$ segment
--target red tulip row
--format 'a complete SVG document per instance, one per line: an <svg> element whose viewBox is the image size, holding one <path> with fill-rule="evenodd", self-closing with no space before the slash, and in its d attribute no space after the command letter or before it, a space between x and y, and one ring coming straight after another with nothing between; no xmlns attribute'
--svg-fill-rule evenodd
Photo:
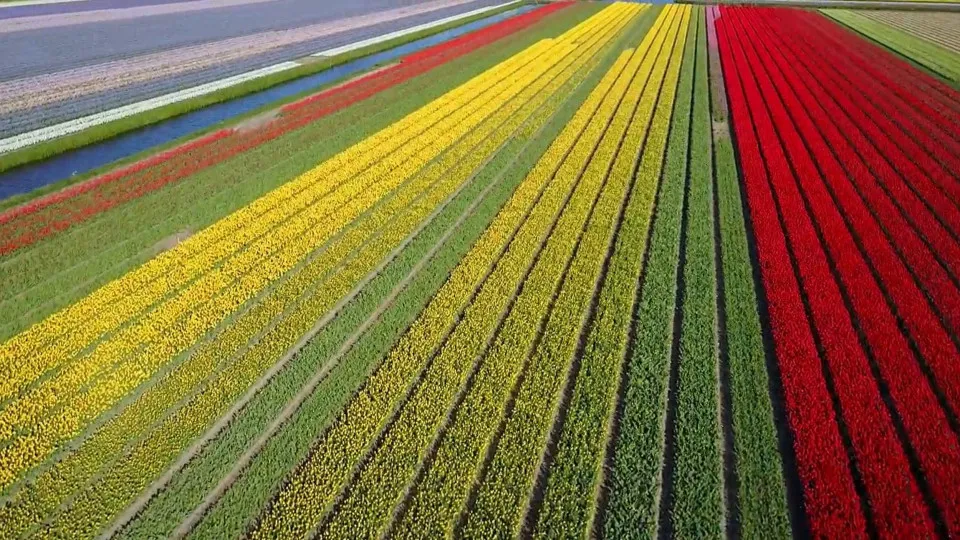
<svg viewBox="0 0 960 540"><path fill-rule="evenodd" d="M124 177L168 161L179 154L186 153L205 146L228 135L229 130L219 130L176 148L165 151L131 165L100 176L84 183L75 185L42 198L33 200L23 205L14 208L0 215L0 224L5 224L23 216L35 213L42 209L88 192Z"/></svg>
<svg viewBox="0 0 960 540"><path fill-rule="evenodd" d="M804 488L806 502L805 507L811 522L811 532L821 536L834 535L851 538L864 537L865 526L840 434L835 422L831 399L819 365L818 354L810 326L802 317L804 309L798 283L789 263L790 257L773 198L767 185L768 176L758 138L753 126L741 79L745 65L733 49L740 41L729 36L727 15L731 11L725 10L716 25L726 87L752 226L756 239L761 277L765 288L776 355L782 374L785 405L791 430L794 434L797 471Z"/></svg>
<svg viewBox="0 0 960 540"><path fill-rule="evenodd" d="M263 129L248 131L221 130L166 152L59 192L35 200L0 214L0 235L6 240L0 246L0 256L53 235L102 212L184 178L365 99L529 26L551 13L571 4L557 2L407 56L400 63L284 107L282 116Z"/></svg>
<svg viewBox="0 0 960 540"><path fill-rule="evenodd" d="M863 71L881 83L876 89L884 88L921 113L912 119L933 135L936 146L928 148L953 171L960 170L956 163L960 158L960 133L950 127L960 122L960 102L955 91L937 80L926 76L916 77L917 71L909 64L892 55L887 55L881 59L872 58L874 46L838 25L819 21L815 28L820 38L844 49L845 54L839 61Z"/></svg>
<svg viewBox="0 0 960 540"><path fill-rule="evenodd" d="M960 153L946 152L945 163L934 157L932 149L941 148L953 138L946 134L952 131L945 125L939 126L933 134L928 133L917 124L924 117L908 107L901 109L893 105L899 102L888 89L876 84L858 85L856 79L870 77L848 61L842 59L837 62L846 68L834 76L839 78L841 73L847 76L837 85L848 90L839 96L848 105L852 100L857 102L859 110L865 112L863 127L875 144L902 176L910 179L912 188L940 215L944 222L955 234L959 229L960 209L950 199L960 197L960 184L956 175L960 169L954 169L952 174L947 164L960 162ZM813 38L821 40L820 26L831 26L830 22L814 15L804 21L805 27L809 27ZM844 43L835 43L839 47L844 47Z"/></svg>
<svg viewBox="0 0 960 540"><path fill-rule="evenodd" d="M868 164L860 159L843 137L854 137L858 128L847 118L862 112L862 105L841 110L835 104L841 94L857 97L852 88L830 86L831 77L846 67L810 60L824 57L826 44L809 36L824 20L814 17L805 22L798 40L774 40L772 34L789 35L782 25L773 24L757 37L757 43L768 43L780 53L779 63L787 79L779 84L781 95L792 102L789 108L802 118L809 114L812 118L804 135L824 173L843 214L862 244L882 283L875 282L853 243L835 244L846 233L842 230L824 231L825 240L836 245L832 251L859 320L875 357L880 377L886 382L897 412L903 420L906 436L916 455L944 522L951 535L960 532L960 494L950 487L960 483L960 447L950 428L947 416L957 411L955 394L946 396L951 413L942 409L919 364L913 357L904 335L898 331L895 315L884 303L880 287L884 287L917 343L925 343L925 360L932 367L939 387L954 392L960 388L960 371L947 359L960 357L943 328L877 225L848 182L859 183L869 176ZM862 77L856 84L865 92L872 86ZM808 193L820 184L807 182ZM835 214L834 223L840 228L840 214ZM826 136L821 141L813 124ZM799 96L799 102L789 90L794 89ZM829 147L836 151L836 158L828 152ZM815 46L801 48L804 41ZM806 66L806 76L797 73Z"/></svg>
<svg viewBox="0 0 960 540"><path fill-rule="evenodd" d="M960 120L960 101L955 90L947 84L916 69L904 59L896 55L890 54L878 59L871 51L876 49L875 45L863 39L858 35L832 23L829 27L821 23L830 35L839 37L851 43L844 50L845 54L850 53L853 58L878 81L885 85L902 85L904 89L901 94L905 99L909 99L923 106L923 114L929 116L942 125L956 125ZM909 74L917 74L912 79Z"/></svg>
<svg viewBox="0 0 960 540"><path fill-rule="evenodd" d="M907 138L916 135L918 113L823 36L831 32L828 20L798 10L726 9L716 23L762 275L805 501L813 535L860 537L866 534L867 518L880 537L934 537L936 520L951 536L960 533L960 496L950 487L960 482L960 448L947 418L956 412L957 370L950 359L960 357L949 336L949 314L960 308L956 288L903 217L933 229L944 216L935 216L912 191L936 168L930 156ZM928 507L907 455L913 452L934 508ZM938 287L939 318L918 286ZM931 371L952 412L943 409L923 370ZM959 248L946 231L936 238L947 251ZM871 53L875 64L895 65L876 47ZM873 109L881 100L896 125ZM912 338L923 358L916 358L907 340ZM854 487L854 470L858 476L862 494ZM864 517L860 497L870 509Z"/></svg>
<svg viewBox="0 0 960 540"><path fill-rule="evenodd" d="M879 152L887 158L880 166L885 186L903 208L905 213L927 240L955 277L960 275L960 247L956 242L960 212L956 201L960 200L960 146L953 137L960 138L948 124L937 125L934 131L924 130L921 125L927 119L923 111L912 107L907 101L899 99L894 91L879 85L858 85L855 79L872 77L870 73L861 69L844 55L834 65L843 68L829 74L836 85L844 91L837 94L841 108L853 112L855 121L872 141ZM829 32L834 25L820 17L804 17L817 40L827 39L823 26ZM924 76L911 67L905 66L914 73L903 74L901 81L912 80ZM950 158L932 157L931 153L935 155L946 153ZM928 205L938 215L934 217L924 205ZM839 47L845 47L845 42L831 42ZM915 141L923 141L923 149ZM959 100L960 93L954 92Z"/></svg>
<svg viewBox="0 0 960 540"><path fill-rule="evenodd" d="M859 181L867 171L862 160L843 158L856 155L842 136L856 130L851 125L843 132L831 121L843 116L843 112L819 107L841 91L822 83L828 81L829 65L813 65L805 77L798 72L807 64L817 64L798 60L799 55L808 60L824 52L815 48L797 51L803 39L812 44L808 34L789 43L775 40L772 35L783 31L774 25L754 32L755 43L769 44L768 59L776 49L780 54L766 62L786 75L777 81L777 86L807 141L839 206L833 209L820 182L805 183L809 200L820 197L825 213L818 220L823 229L826 242L850 297L854 312L870 345L880 378L885 381L897 412L903 420L906 436L920 463L933 497L952 536L960 530L960 494L950 487L960 483L960 445L951 430L946 413L939 405L935 394L910 350L906 337L898 329L895 313L885 303L881 287L901 289L895 294L901 316L912 310L911 320L929 323L929 327L914 325L913 333L919 336L924 332L939 334L941 349L934 354L936 358L957 357L958 353L952 347L918 289L902 282L895 274L909 278L864 204L859 201L850 183ZM960 388L960 372L939 361L940 381L947 387ZM852 231L865 247L865 255L877 270L883 284L876 281L848 231L844 229L841 215L845 215ZM819 18L811 18L809 27L821 23Z"/></svg>
<svg viewBox="0 0 960 540"><path fill-rule="evenodd" d="M849 175L857 192L852 195L861 197L879 226L875 226L872 221L855 220L854 224L864 228L867 223L876 228L875 234L883 241L875 245L864 241L865 247L878 262L877 270L905 323L938 381L950 409L956 414L960 409L960 372L954 367L957 350L950 338L951 319L960 307L957 290L941 262L956 253L957 243L944 234L932 251L917 231L922 223L917 218L936 223L936 218L918 201L912 200L902 181L890 167L886 156L873 145L862 127L871 120L862 112L863 99L852 91L854 87L840 87L830 84L846 66L838 65L831 69L810 59L825 52L817 49L807 49L792 53L791 60L807 66L809 75L795 80L821 80L823 88L814 99L834 122L823 125L834 148L845 149L844 155L860 157L850 165ZM897 207L910 209L915 219L907 220ZM909 176L905 179L912 183L917 179ZM945 265L957 262L948 260ZM866 86L860 82L855 87Z"/></svg>
<svg viewBox="0 0 960 540"><path fill-rule="evenodd" d="M956 195L960 186L956 181L960 170L960 134L950 127L950 119L938 121L924 113L923 94L917 95L918 90L912 88L917 72L912 66L906 64L892 65L883 74L886 80L881 84L872 84L862 89L877 109L885 112L876 119L883 125L897 124L901 130L890 134L909 153L918 153L924 155L924 161L916 163L924 173L937 180L939 185ZM845 65L844 74L854 71L873 77L866 68L869 64L870 44L855 36L843 32L834 24L822 17L811 14L803 17L809 25L811 33L825 45L852 51L837 60L837 65ZM942 182L942 178L949 178L950 182Z"/></svg>

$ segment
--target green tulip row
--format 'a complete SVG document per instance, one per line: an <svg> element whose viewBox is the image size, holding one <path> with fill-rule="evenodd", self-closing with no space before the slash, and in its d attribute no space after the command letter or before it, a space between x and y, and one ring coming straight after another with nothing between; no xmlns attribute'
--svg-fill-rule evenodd
<svg viewBox="0 0 960 540"><path fill-rule="evenodd" d="M652 209L655 188L664 173L649 248L647 267L642 279L631 353L626 360L622 408L616 437L611 443L613 469L606 480L609 492L604 523L600 524L607 534L640 537L656 534L659 516L660 481L662 472L664 435L663 431L677 294L676 289L688 149L691 72L689 59L695 44L694 40L687 41L687 32L697 27L688 25L692 8L686 5L684 12L686 21L675 46L670 67L638 174L638 179L647 179L651 187L645 198L645 207ZM674 109L681 67L686 69L679 102L682 106L678 111L679 129L671 130L671 115ZM642 226L645 232L651 226L648 209ZM606 432L601 434L601 446L607 446ZM662 157L665 151L668 159L665 171ZM670 138L671 149L667 150L668 133L674 134ZM612 406L605 418L613 414Z"/></svg>
<svg viewBox="0 0 960 540"><path fill-rule="evenodd" d="M724 500L723 463L720 416L717 295L714 228L713 158L708 81L705 76L706 48L706 28L702 9L697 9L696 25L692 25L687 63L695 67L694 86L681 95L693 95L690 117L689 166L685 219L683 267L682 316L677 372L676 417L674 439L673 495L670 502L671 528L677 536L721 539L725 535L726 523Z"/></svg>
<svg viewBox="0 0 960 540"><path fill-rule="evenodd" d="M754 268L750 256L743 202L734 146L727 122L729 118L725 96L710 91L714 129L712 133L716 207L715 226L719 249L720 304L721 308L721 366L725 363L729 377L729 418L732 433L735 486L727 486L727 493L737 493L734 508L735 514L726 518L739 526L742 538L785 538L791 536L782 463L775 423L758 304ZM721 66L717 57L717 63L697 62L697 80L719 81L721 92L723 87ZM699 84L694 92L705 92Z"/></svg>

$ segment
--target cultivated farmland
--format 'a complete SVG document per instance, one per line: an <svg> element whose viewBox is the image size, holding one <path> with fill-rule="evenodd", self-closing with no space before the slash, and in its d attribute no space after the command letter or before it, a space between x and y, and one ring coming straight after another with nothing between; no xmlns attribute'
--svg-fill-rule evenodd
<svg viewBox="0 0 960 540"><path fill-rule="evenodd" d="M510 7L477 28L415 47L392 61L89 174L50 180L0 205L0 538L437 538L507 538L954 538L960 534L960 94L949 69L960 61L949 28L923 24L946 14L631 3L557 2ZM133 56L131 75L174 80Z"/></svg>

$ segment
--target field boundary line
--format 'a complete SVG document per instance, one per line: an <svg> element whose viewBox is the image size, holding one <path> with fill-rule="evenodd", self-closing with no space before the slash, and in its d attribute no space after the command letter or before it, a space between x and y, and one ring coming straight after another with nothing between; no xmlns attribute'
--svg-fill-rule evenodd
<svg viewBox="0 0 960 540"><path fill-rule="evenodd" d="M16 0L14 1L0 2L0 9L40 5L46 5L66 3L72 3L88 1L89 0Z"/></svg>

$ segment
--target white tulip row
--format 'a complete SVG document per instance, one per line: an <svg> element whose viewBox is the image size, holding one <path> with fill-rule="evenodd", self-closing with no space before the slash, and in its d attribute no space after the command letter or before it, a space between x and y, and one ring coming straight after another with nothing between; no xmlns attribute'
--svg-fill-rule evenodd
<svg viewBox="0 0 960 540"><path fill-rule="evenodd" d="M298 62L288 61L249 72L189 88L72 120L21 134L0 140L0 154L82 131L86 129L197 97L206 95L237 84L283 71L299 66Z"/></svg>
<svg viewBox="0 0 960 540"><path fill-rule="evenodd" d="M459 20L495 10L514 4L519 4L521 0L515 0L501 4L481 8L401 30L396 31L363 40L353 43L312 54L313 57L328 57L346 53L365 47L385 42L397 38Z"/></svg>
<svg viewBox="0 0 960 540"><path fill-rule="evenodd" d="M0 154L14 151L33 145L80 132L93 127L205 95L252 80L291 69L302 65L294 61L286 61L259 69L127 105L5 138L0 140ZM514 0L505 3L474 10L357 42L317 53L311 56L334 56L452 22L519 3L519 0Z"/></svg>
<svg viewBox="0 0 960 540"><path fill-rule="evenodd" d="M14 1L0 3L0 9L7 8L26 6L41 5L63 3L70 3L75 2L86 1L88 0L20 0Z"/></svg>

